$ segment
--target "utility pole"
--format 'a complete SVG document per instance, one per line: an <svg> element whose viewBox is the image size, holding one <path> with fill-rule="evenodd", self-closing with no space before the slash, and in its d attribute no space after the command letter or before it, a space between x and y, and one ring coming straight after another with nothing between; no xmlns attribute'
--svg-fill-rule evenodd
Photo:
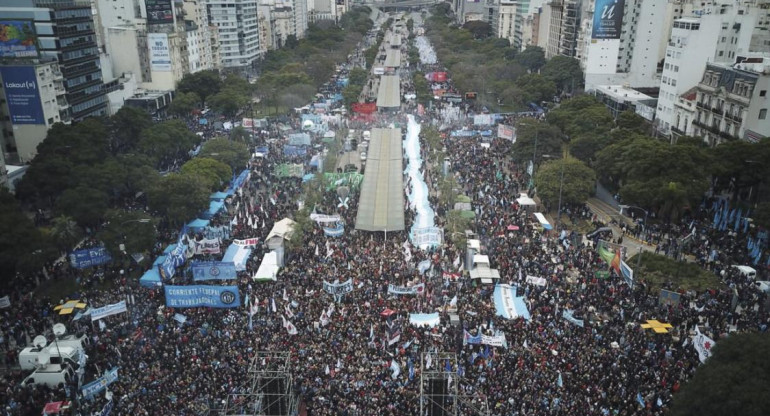
<svg viewBox="0 0 770 416"><path fill-rule="evenodd" d="M558 233L559 230L561 210L562 198L562 194L564 179L564 173L566 158L562 158L561 169L560 179L559 196L557 212L556 225L556 229Z"/></svg>

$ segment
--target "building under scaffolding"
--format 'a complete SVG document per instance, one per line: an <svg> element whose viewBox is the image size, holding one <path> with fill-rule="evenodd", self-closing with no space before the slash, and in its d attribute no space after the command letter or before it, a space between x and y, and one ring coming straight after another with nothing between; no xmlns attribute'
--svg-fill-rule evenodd
<svg viewBox="0 0 770 416"><path fill-rule="evenodd" d="M248 374L248 384L242 392L229 394L224 411L220 414L224 416L297 416L298 408L298 400L293 391L293 381L291 373L291 358L289 352L258 351L254 357L249 367Z"/></svg>
<svg viewBox="0 0 770 416"><path fill-rule="evenodd" d="M489 416L488 400L482 395L467 395L462 393L459 386L463 379L458 373L458 365L456 353L439 352L437 353L422 353L422 358L420 380L420 415L425 416Z"/></svg>

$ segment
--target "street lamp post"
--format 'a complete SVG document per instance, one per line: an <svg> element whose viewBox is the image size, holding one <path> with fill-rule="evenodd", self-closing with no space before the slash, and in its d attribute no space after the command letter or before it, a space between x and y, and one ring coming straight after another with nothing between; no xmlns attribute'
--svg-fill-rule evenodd
<svg viewBox="0 0 770 416"><path fill-rule="evenodd" d="M565 157L561 157L560 181L559 188L559 195L557 208L556 225L555 223L557 232L559 231L560 219L562 200L563 185L564 181L565 163ZM544 154L540 157L550 159L556 159L559 157L552 155L548 154Z"/></svg>

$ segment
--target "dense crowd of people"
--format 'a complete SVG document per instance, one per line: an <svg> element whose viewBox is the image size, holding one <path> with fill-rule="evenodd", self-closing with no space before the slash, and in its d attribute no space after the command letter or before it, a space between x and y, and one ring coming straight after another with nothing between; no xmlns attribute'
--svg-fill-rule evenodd
<svg viewBox="0 0 770 416"><path fill-rule="evenodd" d="M471 197L476 216L470 225L503 283L515 285L532 318L505 319L497 314L492 294L495 285L484 285L463 274L465 251L456 236L446 234L443 244L423 251L410 242L408 232L373 233L354 230L360 189L351 185L348 205L341 204L335 187L324 186L313 212L339 216L346 229L341 237L331 237L315 222L302 232L300 244L286 252L286 263L274 281L256 282L252 279L267 248L260 243L236 281L246 306L230 309L195 308L175 309L166 307L162 288L140 288L135 281L117 278L113 290L84 289L76 296L95 307L130 299L127 313L104 318L98 326L85 319L66 321L72 332L86 334L90 341L84 384L111 368L119 367L119 378L109 386L115 415L196 415L247 406L241 395L250 392L249 370L270 364L253 360L258 351L289 352L291 373L302 411L309 415L421 415L420 373L443 368L447 390L463 397L446 400L467 415L488 406L490 415L659 415L701 362L688 340L696 326L717 341L735 331L766 331L770 319L766 295L730 266L746 259L735 239L695 220L700 253L718 252L718 261L707 262L725 285L702 292L680 290L680 301L673 305L660 305L656 292L641 279L631 288L619 276L599 280L595 272L609 269L591 243L565 244L558 231L544 231L527 208L516 203L521 191L528 189L526 170L509 159L510 141L491 139L487 148L477 139L446 136L443 142L461 193ZM230 229L221 247L236 239L256 238L263 243L274 224L285 217L298 218L298 203L306 191L301 178L275 176L275 166L298 158L283 155L284 137L267 144L269 157L254 158L249 164L250 180L227 200L227 209L213 221ZM18 350L62 318L54 314L52 301L32 297L28 288L12 296L13 308L0 310L5 364L12 367ZM12 370L0 380L0 415L37 415L48 401L77 400L74 386L19 386L25 374ZM445 225L451 205L435 197L438 180L425 170L439 227ZM71 414L88 415L100 413L108 400L102 394L90 400L80 398ZM465 336L505 334L506 346L496 347L464 343ZM410 325L410 314L439 312L440 323L432 328ZM324 290L324 283L350 281L354 289L337 300ZM639 327L648 318L672 324L671 332L659 335ZM419 119L425 124L438 124L447 103L438 102ZM389 284L403 287L426 286L418 295L389 294ZM190 284L191 278L181 267L168 284ZM405 120L403 114L361 126L366 128ZM568 215L592 218L586 207L571 207ZM63 277L74 272L59 265L50 274ZM529 276L546 279L543 285L526 281ZM176 234L167 233L163 243L176 242ZM427 259L431 268L421 271L417 265ZM423 161L432 149L422 142ZM413 217L409 210L405 229L410 230ZM563 319L563 311L571 311L575 320ZM451 353L456 358L439 360L443 353ZM154 255L160 255L166 244L159 244ZM269 137L281 137L274 126ZM215 254L190 259L216 259ZM443 87L451 91L451 78Z"/></svg>

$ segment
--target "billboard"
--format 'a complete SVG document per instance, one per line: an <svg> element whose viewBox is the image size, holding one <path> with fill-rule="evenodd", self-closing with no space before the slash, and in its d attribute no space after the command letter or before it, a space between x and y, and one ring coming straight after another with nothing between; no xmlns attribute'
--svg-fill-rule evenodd
<svg viewBox="0 0 770 416"><path fill-rule="evenodd" d="M0 20L0 58L38 58L37 39L33 22L26 20Z"/></svg>
<svg viewBox="0 0 770 416"><path fill-rule="evenodd" d="M191 286L165 286L166 306L176 308L199 307L224 308L236 308L240 306L240 296L237 286L217 286L193 285Z"/></svg>
<svg viewBox="0 0 770 416"><path fill-rule="evenodd" d="M173 7L172 0L145 0L147 17L147 24L158 24L173 23Z"/></svg>
<svg viewBox="0 0 770 416"><path fill-rule="evenodd" d="M169 48L168 35L164 33L148 33L147 41L149 50L151 71L160 71L167 72L171 71L170 49Z"/></svg>
<svg viewBox="0 0 770 416"><path fill-rule="evenodd" d="M624 0L596 0L593 20L592 39L620 39L624 9Z"/></svg>
<svg viewBox="0 0 770 416"><path fill-rule="evenodd" d="M45 124L45 119L42 108L40 95L37 86L37 82L35 70L34 66L8 66L6 67L0 67L0 74L5 92L6 99L11 118L12 124Z"/></svg>

